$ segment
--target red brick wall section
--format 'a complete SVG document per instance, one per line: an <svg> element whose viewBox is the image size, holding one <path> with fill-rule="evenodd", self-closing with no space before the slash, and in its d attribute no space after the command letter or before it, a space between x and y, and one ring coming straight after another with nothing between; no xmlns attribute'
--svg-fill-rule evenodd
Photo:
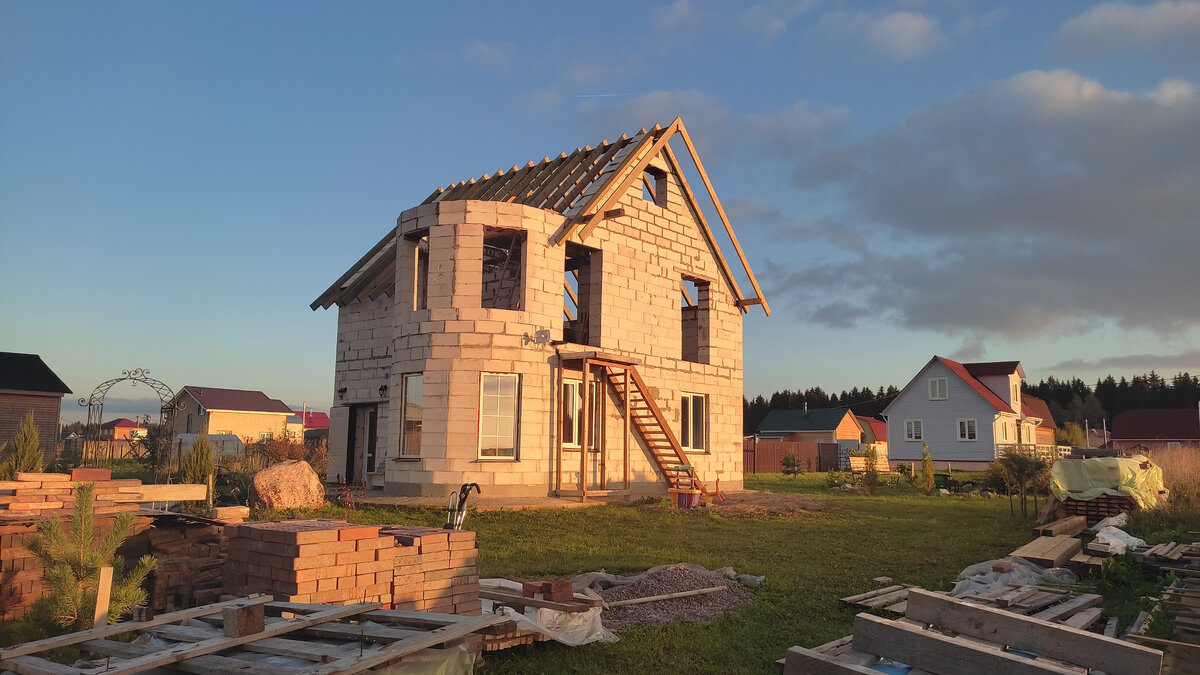
<svg viewBox="0 0 1200 675"><path fill-rule="evenodd" d="M271 593L276 600L306 603L348 604L375 600L390 608L471 615L480 614L477 554L474 532L402 526L364 526L329 520L299 520L244 523L226 526L228 557L225 569L225 592L229 594Z"/></svg>

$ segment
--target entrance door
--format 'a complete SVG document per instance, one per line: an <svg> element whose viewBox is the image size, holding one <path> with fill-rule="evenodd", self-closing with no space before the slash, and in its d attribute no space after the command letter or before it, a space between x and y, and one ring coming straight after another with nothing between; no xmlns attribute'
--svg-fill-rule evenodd
<svg viewBox="0 0 1200 675"><path fill-rule="evenodd" d="M347 429L346 458L346 479L348 483L357 485L363 482L365 473L375 473L377 466L376 450L377 446L377 404L372 404L350 406Z"/></svg>

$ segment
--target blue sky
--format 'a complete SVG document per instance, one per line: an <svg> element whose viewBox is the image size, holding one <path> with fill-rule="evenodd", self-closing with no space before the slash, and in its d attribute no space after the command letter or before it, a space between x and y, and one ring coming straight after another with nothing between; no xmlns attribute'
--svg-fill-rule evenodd
<svg viewBox="0 0 1200 675"><path fill-rule="evenodd" d="M398 214L443 185L683 117L774 311L769 319L756 310L745 321L746 389L750 396L786 388L902 385L934 354L967 360L1021 360L1030 378L1200 371L1200 222L1200 2L761 2L466 3L449 12L442 3L0 2L0 350L39 353L80 397L125 369L143 367L176 390L186 385L260 389L291 404L327 409L331 400L336 312L309 310L308 304L386 232ZM153 412L117 400L146 398L150 391L125 385L111 390L110 412ZM67 399L67 419L83 410Z"/></svg>

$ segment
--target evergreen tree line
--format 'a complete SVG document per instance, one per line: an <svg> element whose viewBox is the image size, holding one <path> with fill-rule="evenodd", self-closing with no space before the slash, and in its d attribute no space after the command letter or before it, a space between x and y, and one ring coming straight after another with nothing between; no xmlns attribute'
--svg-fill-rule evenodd
<svg viewBox="0 0 1200 675"><path fill-rule="evenodd" d="M1050 376L1034 385L1024 384L1023 391L1044 400L1060 429L1068 422L1100 428L1104 419L1110 427L1113 416L1130 409L1194 408L1200 400L1200 377L1181 372L1169 379L1152 372L1130 378L1107 376L1098 380L1093 388L1077 377L1065 381ZM827 394L820 386L794 391L787 389L773 393L769 398L759 395L752 399L743 398L745 435L753 434L758 425L770 410L777 409L823 408L845 407L895 395L900 390L893 385L873 389L856 387L838 394Z"/></svg>

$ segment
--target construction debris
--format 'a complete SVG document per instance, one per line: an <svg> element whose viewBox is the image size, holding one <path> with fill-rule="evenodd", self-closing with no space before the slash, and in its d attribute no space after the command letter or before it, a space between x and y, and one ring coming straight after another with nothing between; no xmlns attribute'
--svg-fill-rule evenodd
<svg viewBox="0 0 1200 675"><path fill-rule="evenodd" d="M708 619L750 602L753 595L739 583L718 573L705 571L689 565L672 565L653 569L636 582L611 587L599 593L608 605L602 614L605 626L611 630L620 630L639 623L650 624L666 623L678 619L692 621ZM656 597L703 589L706 593L669 598ZM655 597L654 602L615 605L611 603ZM723 591L715 592L707 590L716 587L723 587Z"/></svg>

